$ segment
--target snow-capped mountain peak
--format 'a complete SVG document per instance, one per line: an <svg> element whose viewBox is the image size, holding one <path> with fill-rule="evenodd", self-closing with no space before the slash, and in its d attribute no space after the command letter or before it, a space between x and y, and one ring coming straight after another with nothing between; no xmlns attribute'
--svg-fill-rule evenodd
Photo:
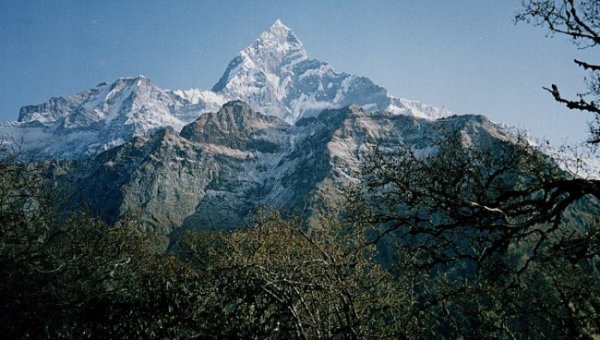
<svg viewBox="0 0 600 340"><path fill-rule="evenodd" d="M246 100L257 110L286 119L291 122L297 118L286 105L286 99L295 74L295 67L308 59L308 55L301 42L293 32L278 19L268 30L264 32L250 45L235 56L218 82L213 86L212 91L219 93L231 100Z"/></svg>
<svg viewBox="0 0 600 340"><path fill-rule="evenodd" d="M255 61L259 65L264 67L272 71L277 71L282 72L289 71L293 65L308 58L307 52L304 48L302 43L290 28L286 27L278 18L268 31L262 33L261 35L250 47L245 50Z"/></svg>
<svg viewBox="0 0 600 340"><path fill-rule="evenodd" d="M79 93L73 96L53 98L43 104L26 106L21 109L19 117L19 122L38 122L61 133L90 128L98 129L98 124L108 125L114 122L120 125L131 126L135 133L145 132L152 128L167 125L183 126L183 122L172 115L172 108L184 106L173 94L161 89L149 79L143 76L120 78L111 84L101 83L94 88Z"/></svg>
<svg viewBox="0 0 600 340"><path fill-rule="evenodd" d="M52 98L44 104L24 106L21 110L18 123L0 125L0 139L28 135L34 150L44 157L82 157L121 144L132 137L150 132L158 128L169 126L178 131L207 111L216 111L226 102L236 100L245 101L255 111L280 118L292 125L303 117L317 116L324 109L338 109L355 103L370 111L385 111L428 119L433 119L446 116L449 112L423 104L394 97L389 94L388 90L365 77L336 72L330 64L309 57L302 43L290 28L285 25L278 19L251 44L236 55L211 91L195 89L185 90L170 90L162 89L143 76L120 78L111 84L103 83L72 96Z"/></svg>
<svg viewBox="0 0 600 340"><path fill-rule="evenodd" d="M233 58L220 80L216 83L212 90L230 100L242 100L248 102L254 109L283 119L292 124L302 117L315 116L325 109L339 108L356 103L372 111L386 110L399 114L405 114L422 118L436 118L446 115L446 111L437 109L411 101L403 100L391 96L386 89L374 83L369 78L336 72L330 64L309 57L301 42L290 28L286 26L278 19L268 30L260 34L259 38Z"/></svg>
<svg viewBox="0 0 600 340"><path fill-rule="evenodd" d="M302 43L293 32L278 19L268 30L264 32L253 43L243 50L239 52L229 64L221 79L214 85L212 90L216 92L230 92L244 85L252 85L247 83L254 78L258 77L269 85L276 88L277 86L276 82L280 76L290 72L293 65L308 58L307 53Z"/></svg>
<svg viewBox="0 0 600 340"><path fill-rule="evenodd" d="M120 78L110 84L103 82L90 89L78 93L72 96L50 98L46 103L21 107L18 122L11 124L3 124L0 130L0 139L15 140L24 139L24 148L41 157L57 157L76 158L93 155L100 151L122 144L134 136L139 136L163 127L170 127L178 131L186 124L194 120L204 111L217 109L223 102L220 97L212 92L208 94L201 91L173 91L161 89L148 78L141 76Z"/></svg>

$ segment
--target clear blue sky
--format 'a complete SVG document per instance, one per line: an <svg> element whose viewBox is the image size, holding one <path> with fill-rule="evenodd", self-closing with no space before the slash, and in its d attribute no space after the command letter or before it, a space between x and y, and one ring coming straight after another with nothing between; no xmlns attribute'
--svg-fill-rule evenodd
<svg viewBox="0 0 600 340"><path fill-rule="evenodd" d="M366 76L389 89L393 95L448 108L454 112L483 114L494 120L529 129L537 136L549 138L555 143L582 141L586 136L588 115L561 108L541 87L556 82L569 96L584 88L583 74L571 61L575 57L598 62L600 51L578 50L564 37L547 38L544 29L523 24L513 25L513 16L520 8L521 0L480 0L300 1L224 1L166 1L138 0L119 1L1 0L0 8L0 120L15 120L22 105L42 103L52 96L71 95L105 81L111 82L120 77L144 74L163 88L182 89L193 87L208 89L218 80L231 58L279 18L297 34L311 56L331 63L336 70Z"/></svg>

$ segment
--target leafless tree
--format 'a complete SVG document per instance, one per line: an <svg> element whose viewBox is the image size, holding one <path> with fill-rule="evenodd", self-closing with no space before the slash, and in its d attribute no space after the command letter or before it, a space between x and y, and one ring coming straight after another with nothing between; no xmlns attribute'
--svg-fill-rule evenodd
<svg viewBox="0 0 600 340"><path fill-rule="evenodd" d="M413 328L420 331L423 337L520 337L532 334L565 337L589 337L600 332L599 268L600 242L599 194L596 188L576 189L578 181L559 167L553 160L523 140L498 141L487 145L468 145L459 133L451 133L441 138L428 155L418 154L409 146L393 149L375 148L364 169L363 176L367 188L354 195L352 199L356 217L378 227L370 241L379 244L389 265L395 266L398 277L411 278L411 290L417 297L411 314L419 316Z"/></svg>
<svg viewBox="0 0 600 340"><path fill-rule="evenodd" d="M578 48L596 48L600 43L600 3L595 0L528 0L523 2L523 9L515 18L516 22L525 22L548 28L550 34L569 36ZM596 62L583 61L575 59L574 63L588 72L587 83L587 90L579 94L577 99L570 99L563 96L557 85L553 84L549 87L544 87L545 90L551 93L555 100L563 104L570 109L591 112L595 117L590 126L590 134L589 144L600 144L600 65Z"/></svg>

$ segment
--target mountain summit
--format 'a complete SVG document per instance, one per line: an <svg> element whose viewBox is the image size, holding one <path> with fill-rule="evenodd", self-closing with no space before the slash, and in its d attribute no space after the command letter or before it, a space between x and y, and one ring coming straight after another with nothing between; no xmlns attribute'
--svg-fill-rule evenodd
<svg viewBox="0 0 600 340"><path fill-rule="evenodd" d="M21 109L18 122L0 123L0 140L24 139L24 148L44 158L78 158L92 156L98 152L124 143L132 137L150 133L162 127L171 127L177 131L206 112L215 112L226 102L236 100L244 101L255 111L281 119L291 125L302 118L318 116L324 109L336 109L356 104L370 111L383 111L428 119L434 119L448 115L446 111L430 106L391 96L387 90L365 77L336 72L330 64L309 57L302 43L290 28L285 25L278 19L250 45L238 53L231 61L220 79L211 90L163 90L144 76L117 79L113 84L102 83L95 87L72 96L56 97L42 104L25 106Z"/></svg>
<svg viewBox="0 0 600 340"><path fill-rule="evenodd" d="M297 117L290 115L291 111L286 105L286 101L289 85L294 82L294 66L309 58L301 42L292 31L278 19L267 31L262 33L258 39L249 46L237 54L229 64L221 79L213 86L212 91L221 93L227 98L246 100L261 111L277 115L290 121Z"/></svg>
<svg viewBox="0 0 600 340"><path fill-rule="evenodd" d="M237 86L250 85L246 83L255 74L260 73L264 75L278 75L289 76L291 73L291 66L308 58L302 43L290 29L278 19L267 31L262 33L258 39L244 50L240 51L230 63L220 80L213 86L212 91L217 92L224 92ZM273 81L272 83L266 85L273 85Z"/></svg>
<svg viewBox="0 0 600 340"><path fill-rule="evenodd" d="M372 111L386 110L391 112L424 118L437 118L447 115L446 111L412 101L396 98L390 95L386 89L374 83L370 79L345 73L337 73L330 64L309 57L301 42L293 31L278 20L252 44L237 54L229 64L221 79L211 89L229 99L238 99L246 101L257 110L277 116L292 124L302 117L315 116L325 109L339 108L353 104L358 104Z"/></svg>

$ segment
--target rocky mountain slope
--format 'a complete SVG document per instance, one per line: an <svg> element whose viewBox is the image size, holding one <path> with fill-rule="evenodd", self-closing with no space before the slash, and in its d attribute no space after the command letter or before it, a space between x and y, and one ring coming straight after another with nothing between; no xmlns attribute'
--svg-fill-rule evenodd
<svg viewBox="0 0 600 340"><path fill-rule="evenodd" d="M390 147L409 146L417 152L429 152L432 145L444 137L442 132L449 129L465 136L465 143L481 144L496 143L512 138L510 134L481 116L456 116L435 120L430 120L385 112L370 112L356 105L338 109L324 110L318 117L303 118L293 126L276 117L262 115L240 100L226 103L219 111L205 114L183 128L180 134L170 128L164 128L147 135L136 137L122 145L99 154L91 161L73 161L63 177L58 176L56 180L73 189L72 207L86 205L110 222L129 214L142 217L146 224L165 238L183 228L234 228L244 221L252 209L262 204L278 207L288 214L310 217L324 210L337 210L343 202L342 191L357 179L363 155L375 144Z"/></svg>

